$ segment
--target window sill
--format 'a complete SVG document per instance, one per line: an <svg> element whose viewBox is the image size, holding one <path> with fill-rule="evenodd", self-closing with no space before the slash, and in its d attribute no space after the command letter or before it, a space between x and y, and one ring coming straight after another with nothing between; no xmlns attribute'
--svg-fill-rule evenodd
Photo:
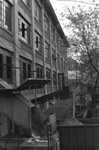
<svg viewBox="0 0 99 150"><path fill-rule="evenodd" d="M10 34L13 35L12 31L7 30L7 29L0 25L0 29L1 28Z"/></svg>
<svg viewBox="0 0 99 150"><path fill-rule="evenodd" d="M33 17L37 20L36 21L40 24L41 27L42 25L42 24L36 16Z"/></svg>
<svg viewBox="0 0 99 150"><path fill-rule="evenodd" d="M29 47L29 48L33 48L28 44L26 43L21 39L18 40L23 43Z"/></svg>
<svg viewBox="0 0 99 150"><path fill-rule="evenodd" d="M49 35L50 37L50 35L49 31L48 31L44 29L44 30L48 37Z"/></svg>
<svg viewBox="0 0 99 150"><path fill-rule="evenodd" d="M38 51L40 50L35 49L35 52L41 55L42 56L44 55L40 52Z"/></svg>
<svg viewBox="0 0 99 150"><path fill-rule="evenodd" d="M31 11L29 6L27 5L21 0L22 2L29 11Z"/></svg>

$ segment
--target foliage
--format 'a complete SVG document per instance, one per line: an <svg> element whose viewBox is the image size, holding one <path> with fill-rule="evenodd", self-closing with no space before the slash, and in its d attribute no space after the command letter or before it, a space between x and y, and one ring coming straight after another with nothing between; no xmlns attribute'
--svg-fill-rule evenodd
<svg viewBox="0 0 99 150"><path fill-rule="evenodd" d="M75 53L75 54L79 54L75 56L78 58L78 59L81 65L80 66L80 70L82 78L82 82L90 84L93 88L94 93L97 90L99 74L99 8L98 6L86 9L87 8L83 8L80 6L77 7L79 8L75 8L73 7L71 11L68 7L68 17L64 8L64 11L65 12L61 13L61 17L63 20L68 18L69 22L69 26L63 26L66 27L70 28L70 31L72 31L69 39L71 44L70 53L73 49Z"/></svg>

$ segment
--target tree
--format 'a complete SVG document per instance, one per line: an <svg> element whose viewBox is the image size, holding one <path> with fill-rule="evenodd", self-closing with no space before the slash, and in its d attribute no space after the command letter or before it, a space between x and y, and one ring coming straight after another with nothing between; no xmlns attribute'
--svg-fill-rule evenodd
<svg viewBox="0 0 99 150"><path fill-rule="evenodd" d="M81 70L81 74L83 81L92 87L91 89L91 93L95 93L97 91L99 76L99 7L97 6L92 8L90 7L89 9L83 8L80 6L77 7L79 8L75 8L73 7L71 11L68 7L68 11L69 13L67 17L67 12L66 14L65 9L63 13L61 13L61 18L64 20L68 18L69 22L69 24L68 28L70 28L71 34L71 38L68 40L70 40L71 48L76 52L74 53L79 54L78 57L78 58L81 64L80 66ZM67 29L67 26L66 27Z"/></svg>

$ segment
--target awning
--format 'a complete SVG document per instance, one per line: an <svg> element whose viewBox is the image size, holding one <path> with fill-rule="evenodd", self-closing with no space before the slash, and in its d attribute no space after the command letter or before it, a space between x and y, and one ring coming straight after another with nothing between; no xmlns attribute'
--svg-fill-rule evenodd
<svg viewBox="0 0 99 150"><path fill-rule="evenodd" d="M17 86L17 90L26 90L30 88L31 89L36 89L43 88L47 83L51 81L50 79L37 79L33 78L29 78L24 82L18 87Z"/></svg>
<svg viewBox="0 0 99 150"><path fill-rule="evenodd" d="M0 80L0 91L3 90L14 90L12 86L5 81L1 79Z"/></svg>

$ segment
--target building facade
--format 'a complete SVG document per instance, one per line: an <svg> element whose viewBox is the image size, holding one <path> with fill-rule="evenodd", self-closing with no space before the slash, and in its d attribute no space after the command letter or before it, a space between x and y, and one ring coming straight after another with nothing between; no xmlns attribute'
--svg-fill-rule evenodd
<svg viewBox="0 0 99 150"><path fill-rule="evenodd" d="M66 86L67 84L67 48L69 45L65 35L62 29L54 11L49 0L0 0L0 78L7 82L8 83L17 87L21 84L28 78L38 78L51 79L51 83L50 83L45 87L48 87L44 90L45 94L48 93L53 92L61 88L61 81L59 78L59 74L62 73L64 74L64 81Z"/></svg>
<svg viewBox="0 0 99 150"><path fill-rule="evenodd" d="M69 44L50 3L49 0L0 0L0 122L2 122L2 126L0 128L0 136L4 136L10 132L10 130L14 130L16 128L15 125L19 124L26 130L31 133L32 127L32 120L33 122L32 115L33 115L32 110L34 108L34 104L29 102L28 99L32 99L35 98L35 91L31 91L31 98L30 95L29 90L25 91L22 91L22 94L15 91L17 86L18 87L29 78L40 79L49 79L52 81L46 85L42 90L38 89L36 95L38 97L43 94L51 93L61 89L63 85L66 86L68 81L67 74L67 49L69 46ZM49 101L44 103L40 105L41 110L48 106ZM1 86L4 85L6 89Z"/></svg>

